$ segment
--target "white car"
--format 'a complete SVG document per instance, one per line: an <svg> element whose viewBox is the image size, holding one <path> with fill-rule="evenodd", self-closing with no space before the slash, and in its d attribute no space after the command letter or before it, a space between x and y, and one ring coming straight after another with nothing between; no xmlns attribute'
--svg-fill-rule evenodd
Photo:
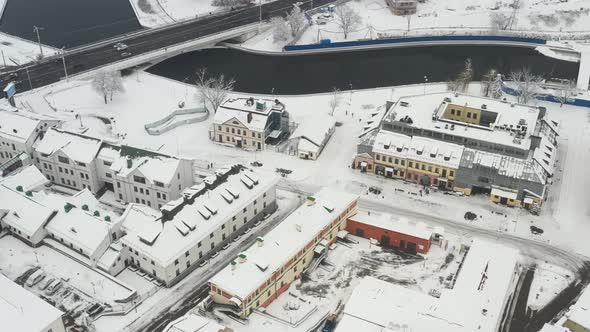
<svg viewBox="0 0 590 332"><path fill-rule="evenodd" d="M125 44L120 42L117 43L112 46L118 51L121 51L126 49L129 47Z"/></svg>
<svg viewBox="0 0 590 332"><path fill-rule="evenodd" d="M38 270L32 274L27 280L26 285L30 287L34 286L40 282L46 277L45 272L44 274L42 270Z"/></svg>
<svg viewBox="0 0 590 332"><path fill-rule="evenodd" d="M48 278L43 282L39 284L39 289L41 290L45 290L49 285L55 281L55 278L51 277L49 278Z"/></svg>
<svg viewBox="0 0 590 332"><path fill-rule="evenodd" d="M50 284L45 291L45 294L49 296L55 294L62 286L62 281L60 280L56 280Z"/></svg>

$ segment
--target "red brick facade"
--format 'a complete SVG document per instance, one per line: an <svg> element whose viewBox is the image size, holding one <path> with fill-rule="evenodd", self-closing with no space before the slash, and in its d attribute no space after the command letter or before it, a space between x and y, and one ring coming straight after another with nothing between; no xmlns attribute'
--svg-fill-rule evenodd
<svg viewBox="0 0 590 332"><path fill-rule="evenodd" d="M400 248L398 249L413 251L424 254L428 253L431 245L431 239L426 240L409 235L370 225L348 219L346 229L350 234L366 238L372 238L380 241L382 246Z"/></svg>

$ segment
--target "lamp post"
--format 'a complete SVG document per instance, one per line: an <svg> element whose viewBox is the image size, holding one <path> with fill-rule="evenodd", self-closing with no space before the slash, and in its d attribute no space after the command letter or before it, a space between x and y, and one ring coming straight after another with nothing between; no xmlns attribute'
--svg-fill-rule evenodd
<svg viewBox="0 0 590 332"><path fill-rule="evenodd" d="M428 78L425 74L424 79L424 96L426 93L426 86L428 82Z"/></svg>
<svg viewBox="0 0 590 332"><path fill-rule="evenodd" d="M40 55L42 59L44 57L43 50L40 37L39 31L44 29L45 28L34 26L33 27L33 31L36 33L38 45L40 50Z"/></svg>
<svg viewBox="0 0 590 332"><path fill-rule="evenodd" d="M65 46L64 46L60 49L61 51L62 62L63 64L64 72L66 80L68 79L68 74L65 59Z"/></svg>

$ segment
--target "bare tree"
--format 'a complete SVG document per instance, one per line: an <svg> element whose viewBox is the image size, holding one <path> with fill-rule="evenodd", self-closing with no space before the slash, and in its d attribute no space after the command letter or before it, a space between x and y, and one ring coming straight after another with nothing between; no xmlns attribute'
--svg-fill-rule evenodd
<svg viewBox="0 0 590 332"><path fill-rule="evenodd" d="M329 103L330 111L330 115L333 115L337 107L341 105L342 98L340 94L340 90L338 88L334 87L332 91L331 97Z"/></svg>
<svg viewBox="0 0 590 332"><path fill-rule="evenodd" d="M346 5L341 5L336 8L336 22L339 27L343 31L345 39L347 39L349 33L361 25L362 19L359 14L350 7Z"/></svg>
<svg viewBox="0 0 590 332"><path fill-rule="evenodd" d="M503 87L502 75L498 72L493 82L490 93L492 98L497 99L501 98L503 94L502 85Z"/></svg>
<svg viewBox="0 0 590 332"><path fill-rule="evenodd" d="M105 104L107 105L109 98L112 102L113 94L117 92L124 92L124 88L121 76L119 71L112 72L100 71L95 74L91 84L93 89L99 94L103 96Z"/></svg>
<svg viewBox="0 0 590 332"><path fill-rule="evenodd" d="M541 95L541 85L543 82L543 78L532 73L529 68L526 67L518 71L510 73L510 80L515 84L516 90L518 94L518 102L525 104L537 97Z"/></svg>
<svg viewBox="0 0 590 332"><path fill-rule="evenodd" d="M270 23L272 27L273 31L273 40L276 42L283 42L289 39L289 38L291 34L290 29L286 22L284 18L280 17L274 17L270 19Z"/></svg>
<svg viewBox="0 0 590 332"><path fill-rule="evenodd" d="M473 71L472 62L469 57L465 62L463 70L459 74L456 79L452 80L447 83L447 88L452 91L466 91L466 90L473 79L473 75L474 75Z"/></svg>
<svg viewBox="0 0 590 332"><path fill-rule="evenodd" d="M496 12L492 12L490 15L490 20L492 29L495 30L507 30L510 25L511 19L511 17L503 13Z"/></svg>
<svg viewBox="0 0 590 332"><path fill-rule="evenodd" d="M249 4L253 1L249 0L214 0L211 2L212 6L230 8Z"/></svg>
<svg viewBox="0 0 590 332"><path fill-rule="evenodd" d="M566 103L573 100L573 98L576 94L576 81L574 80L566 80L566 83L565 81L563 87L560 92L560 93L557 97L560 103L560 107L561 107Z"/></svg>
<svg viewBox="0 0 590 332"><path fill-rule="evenodd" d="M303 12L301 10L298 6L294 6L290 13L288 14L286 18L287 22L289 22L289 26L291 27L291 32L292 36L295 36L305 27L306 23L306 19Z"/></svg>
<svg viewBox="0 0 590 332"><path fill-rule="evenodd" d="M199 98L205 106L208 102L215 112L227 97L228 93L233 90L236 81L232 78L228 79L222 74L217 77L207 77L207 68L200 68L197 72L196 84Z"/></svg>
<svg viewBox="0 0 590 332"><path fill-rule="evenodd" d="M487 97L490 97L491 92L492 93L494 82L498 74L496 70L492 68L487 72L483 75L481 82L482 94Z"/></svg>

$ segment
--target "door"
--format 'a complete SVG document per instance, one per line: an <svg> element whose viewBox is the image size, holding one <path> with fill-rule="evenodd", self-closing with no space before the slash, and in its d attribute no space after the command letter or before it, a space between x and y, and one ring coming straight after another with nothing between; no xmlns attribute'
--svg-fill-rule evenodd
<svg viewBox="0 0 590 332"><path fill-rule="evenodd" d="M405 240L400 240L400 249L405 249L406 245L405 247Z"/></svg>
<svg viewBox="0 0 590 332"><path fill-rule="evenodd" d="M410 242L408 242L407 245L406 251L410 253L415 254L417 249L417 247L416 243Z"/></svg>
<svg viewBox="0 0 590 332"><path fill-rule="evenodd" d="M502 197L500 201L501 204L507 205L508 199L503 197Z"/></svg>
<svg viewBox="0 0 590 332"><path fill-rule="evenodd" d="M237 147L240 148L242 147L242 141L243 140L239 139L237 141Z"/></svg>
<svg viewBox="0 0 590 332"><path fill-rule="evenodd" d="M357 228L356 231L356 236L363 237L364 239L364 230L359 228Z"/></svg>
<svg viewBox="0 0 590 332"><path fill-rule="evenodd" d="M442 177L445 178L447 177L447 171L448 170L444 169L442 171Z"/></svg>
<svg viewBox="0 0 590 332"><path fill-rule="evenodd" d="M390 237L386 235L382 235L381 238L381 246L385 247L389 247L390 245Z"/></svg>
<svg viewBox="0 0 590 332"><path fill-rule="evenodd" d="M260 150L261 150L261 143L259 142L257 142L257 149Z"/></svg>

